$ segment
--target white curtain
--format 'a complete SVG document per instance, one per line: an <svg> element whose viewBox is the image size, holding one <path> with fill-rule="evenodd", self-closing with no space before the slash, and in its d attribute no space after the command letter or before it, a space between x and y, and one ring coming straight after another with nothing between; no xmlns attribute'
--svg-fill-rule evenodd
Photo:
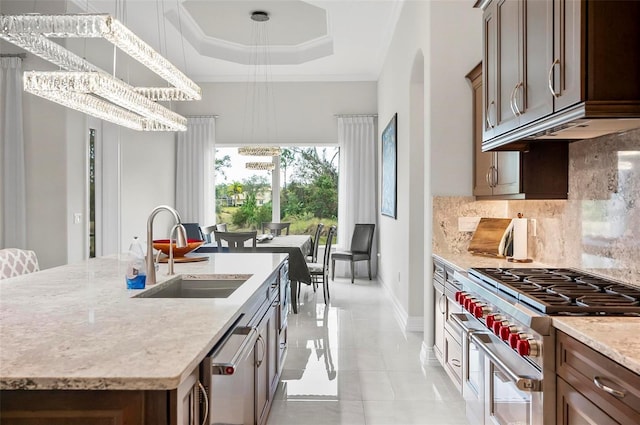
<svg viewBox="0 0 640 425"><path fill-rule="evenodd" d="M0 62L0 128L2 163L1 177L2 181L2 244L1 248L9 247L18 248L27 248L26 225L26 193L22 106L22 59L18 57L1 57Z"/></svg>
<svg viewBox="0 0 640 425"><path fill-rule="evenodd" d="M204 226L215 222L215 188L214 184L215 170L215 117L189 117L186 132L179 132L177 138L176 173L176 208L184 222L194 222Z"/></svg>
<svg viewBox="0 0 640 425"><path fill-rule="evenodd" d="M372 273L376 275L377 265L377 246L376 242L378 230L377 223L377 150L376 146L377 134L377 118L373 116L338 117L338 137L340 149L340 162L338 214L338 239L337 250L349 249L354 228L356 223L372 223L376 224L372 254ZM336 275L343 276L350 274L348 262L336 261ZM356 262L356 275L361 276L367 276L367 267L366 262Z"/></svg>

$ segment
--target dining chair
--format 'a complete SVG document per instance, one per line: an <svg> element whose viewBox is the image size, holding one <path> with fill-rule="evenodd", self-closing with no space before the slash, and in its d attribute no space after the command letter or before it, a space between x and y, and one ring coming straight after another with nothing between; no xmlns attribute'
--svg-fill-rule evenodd
<svg viewBox="0 0 640 425"><path fill-rule="evenodd" d="M182 224L186 231L186 235L188 240L197 240L204 241L205 239L200 227L199 223L182 223Z"/></svg>
<svg viewBox="0 0 640 425"><path fill-rule="evenodd" d="M0 279L6 279L38 271L40 270L38 260L35 252L31 250L26 250L14 248L7 248L5 249L0 249Z"/></svg>
<svg viewBox="0 0 640 425"><path fill-rule="evenodd" d="M315 234L311 241L312 243L311 254L307 256L306 261L312 263L317 262L317 258L319 245L319 239L322 231L324 227L324 223L319 223L316 228Z"/></svg>
<svg viewBox="0 0 640 425"><path fill-rule="evenodd" d="M226 242L230 251L244 251L244 248L251 248L251 250L255 250L257 243L257 231L243 232L220 232L222 231L214 231L214 236L218 247L223 247L222 241ZM252 241L252 245L250 247L246 247L245 242Z"/></svg>
<svg viewBox="0 0 640 425"><path fill-rule="evenodd" d="M355 224L355 226L351 241L351 246L349 251L337 251L332 254L332 281L335 277L335 261L350 261L351 277L351 283L354 283L355 273L354 262L367 260L368 264L368 270L369 280L372 280L371 267L371 253L375 228L375 224Z"/></svg>
<svg viewBox="0 0 640 425"><path fill-rule="evenodd" d="M289 235L289 230L291 223L289 222L280 223L270 222L262 222L262 231L264 234L267 229L271 232L270 233L276 236L281 236L283 229L286 235Z"/></svg>
<svg viewBox="0 0 640 425"><path fill-rule="evenodd" d="M213 225L201 227L201 231L203 236L206 243L211 243L212 239L211 235L217 230L217 225Z"/></svg>
<svg viewBox="0 0 640 425"><path fill-rule="evenodd" d="M325 250L322 263L307 263L314 287L320 282L322 282L325 305L327 304L330 298L328 277L329 275L329 260L331 256L331 249L336 231L336 226L332 225L329 229L325 246Z"/></svg>

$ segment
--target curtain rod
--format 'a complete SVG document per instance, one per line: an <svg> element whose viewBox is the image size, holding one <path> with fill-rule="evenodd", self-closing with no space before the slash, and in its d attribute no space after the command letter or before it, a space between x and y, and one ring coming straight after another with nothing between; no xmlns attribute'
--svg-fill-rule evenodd
<svg viewBox="0 0 640 425"><path fill-rule="evenodd" d="M344 117L378 117L378 114L336 114L333 116L339 118Z"/></svg>
<svg viewBox="0 0 640 425"><path fill-rule="evenodd" d="M0 54L0 57L18 57L22 59L25 59L26 57L26 53L19 53L15 54Z"/></svg>

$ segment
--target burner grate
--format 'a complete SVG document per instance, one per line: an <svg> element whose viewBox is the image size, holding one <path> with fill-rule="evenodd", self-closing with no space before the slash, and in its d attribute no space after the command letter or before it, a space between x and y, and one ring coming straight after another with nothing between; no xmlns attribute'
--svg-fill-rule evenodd
<svg viewBox="0 0 640 425"><path fill-rule="evenodd" d="M470 274L479 278L487 284L512 297L519 301L547 314L598 314L623 314L640 315L640 289L583 272L569 269L512 268L506 269L494 268L488 269L474 268L469 270Z"/></svg>

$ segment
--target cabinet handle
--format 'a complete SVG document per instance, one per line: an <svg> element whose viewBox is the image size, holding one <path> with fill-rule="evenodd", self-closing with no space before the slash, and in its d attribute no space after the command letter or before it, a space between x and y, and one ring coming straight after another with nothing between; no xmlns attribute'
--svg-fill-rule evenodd
<svg viewBox="0 0 640 425"><path fill-rule="evenodd" d="M266 354L266 345L262 336L263 335L259 335L257 339L258 343L259 341L262 347L262 358L256 362L256 367L259 368L262 364L265 358Z"/></svg>
<svg viewBox="0 0 640 425"><path fill-rule="evenodd" d="M441 313L441 314L445 314L445 310L443 307L443 303L441 302L445 300L445 295L443 292L439 300L438 301L438 306Z"/></svg>
<svg viewBox="0 0 640 425"><path fill-rule="evenodd" d="M512 112L515 117L518 117L519 115L516 109L515 104L515 94L518 87L518 85L515 85L513 89L510 96L510 108Z"/></svg>
<svg viewBox="0 0 640 425"><path fill-rule="evenodd" d="M492 187L491 180L490 181L490 176L492 168L491 167L493 166L490 166L487 170L485 177L486 179L487 185L490 187Z"/></svg>
<svg viewBox="0 0 640 425"><path fill-rule="evenodd" d="M515 87L512 96L512 105L513 109L512 110L516 117L517 117L521 116L523 112L519 109L517 101L517 97L518 89L524 86L523 82L519 82Z"/></svg>
<svg viewBox="0 0 640 425"><path fill-rule="evenodd" d="M548 86L551 93L554 98L558 98L559 97L561 93L556 93L556 92L553 85L553 72L555 65L560 65L560 61L559 59L555 59L552 64L549 70L548 77Z"/></svg>
<svg viewBox="0 0 640 425"><path fill-rule="evenodd" d="M461 365L461 364L460 360L453 358L450 361L451 364L456 367L460 367Z"/></svg>
<svg viewBox="0 0 640 425"><path fill-rule="evenodd" d="M594 385L598 388L609 394L621 399L625 397L627 392L614 389L608 386L603 384L600 380L601 378L598 376L594 376L593 381Z"/></svg>
<svg viewBox="0 0 640 425"><path fill-rule="evenodd" d="M486 118L487 126L491 129L495 127L495 122L492 124L490 116L492 107L493 106L494 111L495 109L495 101L491 101L487 108L486 113Z"/></svg>
<svg viewBox="0 0 640 425"><path fill-rule="evenodd" d="M498 183L498 171L497 167L493 166L492 167L492 187L497 187Z"/></svg>
<svg viewBox="0 0 640 425"><path fill-rule="evenodd" d="M200 381L198 381L198 385L199 389L203 395L204 401L204 413L203 418L202 425L205 425L207 422L209 411L209 401L208 396L206 390Z"/></svg>

